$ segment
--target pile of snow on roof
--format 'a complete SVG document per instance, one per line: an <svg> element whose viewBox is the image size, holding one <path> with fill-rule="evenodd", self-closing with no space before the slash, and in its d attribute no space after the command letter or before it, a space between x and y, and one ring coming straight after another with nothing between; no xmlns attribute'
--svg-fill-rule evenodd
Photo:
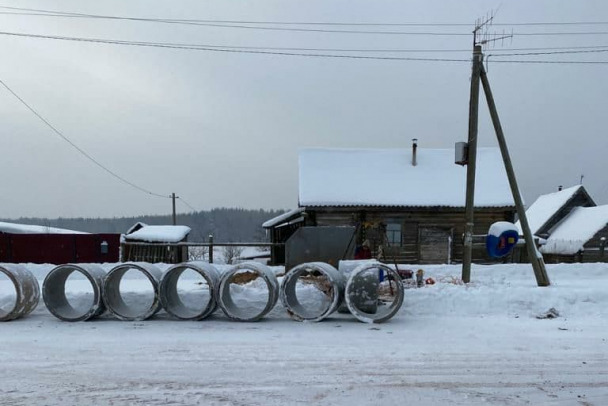
<svg viewBox="0 0 608 406"><path fill-rule="evenodd" d="M574 254L583 249L584 245L599 231L608 225L608 205L594 207L577 207L558 225L546 242L541 248L541 253L551 254L570 255Z"/></svg>
<svg viewBox="0 0 608 406"><path fill-rule="evenodd" d="M412 149L330 149L312 148L301 150L299 156L299 206L398 206L413 207L428 206L465 207L466 177L466 168L454 164L454 149L431 149L417 148L417 166L412 166ZM500 152L497 148L479 148L477 155L475 207L512 207L514 204Z"/></svg>
<svg viewBox="0 0 608 406"><path fill-rule="evenodd" d="M561 191L560 191L540 196L526 211L526 215L532 234L535 235L549 220L553 215L567 203L582 186L578 185ZM519 220L516 224L521 234L522 230Z"/></svg>
<svg viewBox="0 0 608 406"><path fill-rule="evenodd" d="M59 228L45 226L17 224L15 223L0 222L0 233L17 234L90 234L88 233Z"/></svg>
<svg viewBox="0 0 608 406"><path fill-rule="evenodd" d="M191 232L191 228L186 226L150 226L146 225L136 231L129 234L125 235L125 240L130 241L158 242L173 243L180 242Z"/></svg>

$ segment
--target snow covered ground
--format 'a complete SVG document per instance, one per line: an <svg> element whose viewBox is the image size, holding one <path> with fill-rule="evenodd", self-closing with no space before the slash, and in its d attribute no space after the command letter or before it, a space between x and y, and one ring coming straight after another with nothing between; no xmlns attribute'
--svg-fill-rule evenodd
<svg viewBox="0 0 608 406"><path fill-rule="evenodd" d="M84 404L107 405L280 405L303 404L361 405L366 404L465 405L485 404L510 405L608 405L608 264L547 265L552 287L537 288L530 265L474 266L469 286L455 284L460 274L460 266L424 266L425 274L438 282L423 288L406 290L404 305L396 317L383 325L362 324L350 316L336 313L321 323L300 323L290 320L280 302L265 320L255 323L232 323L218 310L211 318L196 322L172 320L164 311L148 321L124 322L107 317L88 322L70 323L59 321L46 310L43 303L28 317L0 324L0 404L5 405L61 405ZM26 265L42 282L51 265ZM129 290L145 290L145 279L128 280ZM555 319L536 319L553 306L561 315ZM71 287L76 298L86 295L75 280ZM0 279L0 295L9 295L5 280Z"/></svg>

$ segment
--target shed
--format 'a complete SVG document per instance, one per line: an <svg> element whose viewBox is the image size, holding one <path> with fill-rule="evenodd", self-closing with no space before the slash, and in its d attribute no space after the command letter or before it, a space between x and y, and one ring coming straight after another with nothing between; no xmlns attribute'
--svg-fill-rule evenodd
<svg viewBox="0 0 608 406"><path fill-rule="evenodd" d="M188 257L188 248L174 245L186 241L191 230L188 226L156 225L152 226L142 223L138 223L129 229L130 232L124 235L124 240L122 252L122 261L140 261L158 263L178 263L187 261Z"/></svg>
<svg viewBox="0 0 608 406"><path fill-rule="evenodd" d="M300 225L313 226L355 226L357 231L357 244L369 239L374 256L406 263L448 263L461 261L463 250L462 235L464 231L465 215L466 168L454 165L454 149L422 149L415 146L411 149L326 149L314 148L301 150L299 156L299 209L263 224L270 231L271 241L279 243L290 236L290 232L278 233L277 228ZM491 224L497 221L514 221L515 207L500 153L497 148L478 148L475 205L475 234L485 234ZM474 248L474 260L478 262L490 262L482 246Z"/></svg>

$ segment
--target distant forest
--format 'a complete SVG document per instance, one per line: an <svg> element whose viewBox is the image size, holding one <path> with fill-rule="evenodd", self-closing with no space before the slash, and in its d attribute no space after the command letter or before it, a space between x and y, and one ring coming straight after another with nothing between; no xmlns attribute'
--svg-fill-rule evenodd
<svg viewBox="0 0 608 406"><path fill-rule="evenodd" d="M203 211L177 215L177 224L189 226L192 230L188 239L192 242L207 241L209 235L213 234L215 242L257 242L266 241L265 231L262 227L262 223L283 213L283 210L251 210L232 208L218 208L208 211ZM56 219L34 218L20 218L16 220L1 220L7 222L63 228L78 231L94 233L124 233L137 222L141 222L151 225L172 225L172 216L159 215L155 216L123 217L119 218L60 218Z"/></svg>

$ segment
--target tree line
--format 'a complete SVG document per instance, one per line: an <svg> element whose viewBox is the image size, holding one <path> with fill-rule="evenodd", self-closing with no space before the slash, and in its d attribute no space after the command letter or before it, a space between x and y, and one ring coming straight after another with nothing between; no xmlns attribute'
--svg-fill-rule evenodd
<svg viewBox="0 0 608 406"><path fill-rule="evenodd" d="M209 235L213 234L215 242L257 242L266 241L266 233L262 226L264 222L283 213L283 210L266 210L262 209L254 210L235 208L217 208L207 211L200 211L177 215L177 224L187 226L192 229L188 241L197 242L207 241ZM78 231L93 233L119 233L123 234L137 222L141 222L151 225L172 225L172 217L168 215L143 215L145 216L110 218L59 218L55 219L39 218L20 218L16 220L1 220L7 222L63 228Z"/></svg>

